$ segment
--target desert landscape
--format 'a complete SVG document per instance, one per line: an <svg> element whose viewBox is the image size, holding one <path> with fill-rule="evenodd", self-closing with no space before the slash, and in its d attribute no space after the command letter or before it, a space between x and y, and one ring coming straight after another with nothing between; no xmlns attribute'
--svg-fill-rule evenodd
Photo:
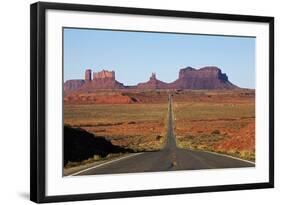
<svg viewBox="0 0 281 205"><path fill-rule="evenodd" d="M233 91L197 91L195 92L189 91L184 94L178 96L174 95L175 130L178 146L182 148L205 150L227 154L248 160L255 161L255 92L252 90L237 90Z"/></svg>
<svg viewBox="0 0 281 205"><path fill-rule="evenodd" d="M82 132L91 135L95 139L101 139L110 144L105 151L103 146L93 148L89 147L83 148L88 142L81 143L76 141L73 145L70 141L64 148L65 152L64 164L66 173L68 168L110 159L131 153L156 152L164 149L168 140L168 103L171 97L171 118L173 118L173 129L176 146L180 149L193 150L201 150L225 154L254 162L255 158L255 89L243 89L229 82L227 75L221 72L219 68L213 66L199 69L188 67L180 69L178 79L171 83L166 83L157 79L154 72L148 81L132 86L127 86L115 80L115 72L103 70L92 75L92 71L88 69L85 72L85 79L66 81L64 85L64 123L65 129L78 129ZM72 150L78 147L93 151L83 157L66 154L66 150ZM69 137L64 134L64 142Z"/></svg>

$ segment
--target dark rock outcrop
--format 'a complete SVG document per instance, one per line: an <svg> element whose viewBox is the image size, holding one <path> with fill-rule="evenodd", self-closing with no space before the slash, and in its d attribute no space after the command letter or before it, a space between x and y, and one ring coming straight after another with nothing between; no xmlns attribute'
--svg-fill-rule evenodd
<svg viewBox="0 0 281 205"><path fill-rule="evenodd" d="M106 157L108 154L113 153L118 153L131 152L131 150L127 149L114 145L109 141L102 137L97 137L90 133L80 128L73 128L69 126L64 126L64 165L66 165L68 161L75 162L79 162L87 159L93 157L93 155L98 155L102 157Z"/></svg>

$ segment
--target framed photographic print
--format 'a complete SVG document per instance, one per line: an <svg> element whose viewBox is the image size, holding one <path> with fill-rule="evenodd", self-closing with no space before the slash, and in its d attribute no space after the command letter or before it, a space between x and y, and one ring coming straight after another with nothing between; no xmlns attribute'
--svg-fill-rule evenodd
<svg viewBox="0 0 281 205"><path fill-rule="evenodd" d="M274 17L237 15L103 6L38 2L31 5L31 178L30 197L33 202L51 202L160 195L265 188L274 188Z"/></svg>

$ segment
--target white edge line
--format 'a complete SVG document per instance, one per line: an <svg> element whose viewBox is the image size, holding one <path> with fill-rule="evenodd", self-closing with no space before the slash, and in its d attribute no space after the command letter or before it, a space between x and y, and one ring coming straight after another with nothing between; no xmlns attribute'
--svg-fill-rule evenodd
<svg viewBox="0 0 281 205"><path fill-rule="evenodd" d="M67 177L74 176L87 171L93 169L109 164L115 162L128 158L130 158L144 153L133 153L135 154L131 154L127 156L126 156L113 160L111 160L107 162L101 164L95 165L97 166L90 167L88 168L77 172L66 176Z"/></svg>
<svg viewBox="0 0 281 205"><path fill-rule="evenodd" d="M238 160L249 163L255 165L255 162L250 161L246 160L231 156L226 154L222 154L214 152L209 151L199 150L200 151L206 152L212 154L226 157Z"/></svg>

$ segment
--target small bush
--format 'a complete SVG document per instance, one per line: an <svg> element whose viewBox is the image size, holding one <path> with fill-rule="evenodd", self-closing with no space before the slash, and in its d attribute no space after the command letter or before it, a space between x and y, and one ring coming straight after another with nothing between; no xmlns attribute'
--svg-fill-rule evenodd
<svg viewBox="0 0 281 205"><path fill-rule="evenodd" d="M210 134L220 134L220 131L219 130L215 130Z"/></svg>
<svg viewBox="0 0 281 205"><path fill-rule="evenodd" d="M162 136L158 135L156 138L156 140L159 140L157 141L161 140Z"/></svg>
<svg viewBox="0 0 281 205"><path fill-rule="evenodd" d="M101 159L101 156L99 155L94 155L93 157L95 161L97 161Z"/></svg>

